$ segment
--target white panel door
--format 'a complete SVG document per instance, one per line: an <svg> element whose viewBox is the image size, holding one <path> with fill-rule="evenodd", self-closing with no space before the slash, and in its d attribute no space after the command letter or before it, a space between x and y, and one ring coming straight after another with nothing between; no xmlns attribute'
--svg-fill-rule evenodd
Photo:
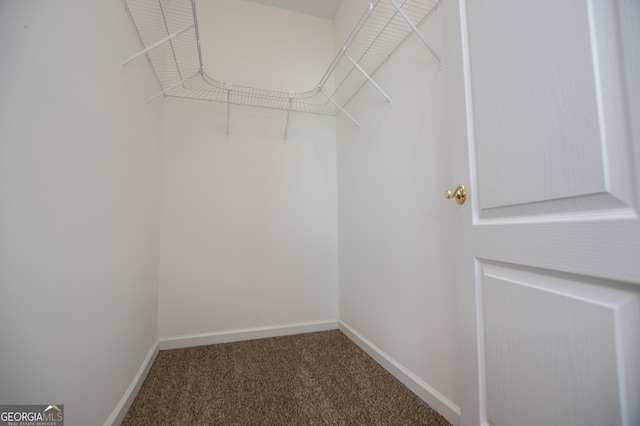
<svg viewBox="0 0 640 426"><path fill-rule="evenodd" d="M455 0L450 7L449 60L452 82L453 187L463 182L469 190L469 198L457 211L455 236L458 267L459 313L462 335L461 403L462 425L523 426L583 426L640 425L640 157L640 2L633 0L567 0L559 1L499 0Z"/></svg>

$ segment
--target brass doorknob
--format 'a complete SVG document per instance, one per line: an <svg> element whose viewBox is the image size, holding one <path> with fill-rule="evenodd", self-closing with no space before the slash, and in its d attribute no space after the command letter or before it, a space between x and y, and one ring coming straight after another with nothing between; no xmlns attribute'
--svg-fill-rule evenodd
<svg viewBox="0 0 640 426"><path fill-rule="evenodd" d="M448 190L444 193L447 199L455 198L458 204L462 204L466 201L467 192L464 186L465 185L459 184L454 191Z"/></svg>

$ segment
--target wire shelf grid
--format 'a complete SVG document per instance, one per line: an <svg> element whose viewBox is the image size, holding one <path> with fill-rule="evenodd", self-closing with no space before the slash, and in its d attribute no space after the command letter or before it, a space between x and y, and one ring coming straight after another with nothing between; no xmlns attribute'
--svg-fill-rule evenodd
<svg viewBox="0 0 640 426"><path fill-rule="evenodd" d="M225 83L212 78L203 70L195 0L122 0L142 43L146 49L164 39L170 39L146 52L163 90L149 101L161 95L276 109L328 115L337 115L349 101L396 49L413 31L406 19L419 26L438 6L441 0L377 0L371 1L317 86L306 92L285 92Z"/></svg>

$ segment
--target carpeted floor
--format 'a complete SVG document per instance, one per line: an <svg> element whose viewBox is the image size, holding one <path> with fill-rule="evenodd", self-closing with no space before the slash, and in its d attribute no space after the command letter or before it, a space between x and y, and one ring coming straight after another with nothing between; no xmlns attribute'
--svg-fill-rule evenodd
<svg viewBox="0 0 640 426"><path fill-rule="evenodd" d="M123 425L323 425L450 425L447 421L392 376L337 329L330 331L164 351L159 353L145 381L125 418Z"/></svg>

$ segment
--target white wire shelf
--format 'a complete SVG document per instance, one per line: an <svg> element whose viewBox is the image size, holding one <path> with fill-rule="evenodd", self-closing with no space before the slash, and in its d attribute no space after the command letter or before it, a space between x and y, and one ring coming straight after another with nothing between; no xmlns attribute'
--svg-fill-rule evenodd
<svg viewBox="0 0 640 426"><path fill-rule="evenodd" d="M212 78L203 70L195 0L122 0L145 49L122 62L123 66L143 55L147 54L163 90L148 100L149 102L162 95L167 96L194 99L309 113L332 115L342 112L358 123L342 108L368 80L390 101L389 97L370 77L414 30L427 47L439 65L441 59L416 28L438 7L440 0L379 0L371 1L317 86L306 92L285 92L225 83Z"/></svg>

